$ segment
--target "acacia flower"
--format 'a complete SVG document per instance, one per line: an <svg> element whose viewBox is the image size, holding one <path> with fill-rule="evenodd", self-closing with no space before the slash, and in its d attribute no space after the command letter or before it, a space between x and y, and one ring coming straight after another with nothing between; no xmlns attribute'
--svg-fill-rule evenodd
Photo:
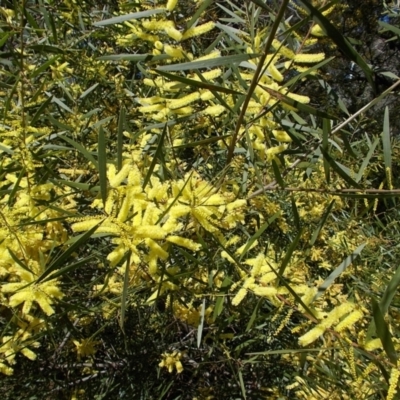
<svg viewBox="0 0 400 400"><path fill-rule="evenodd" d="M171 353L163 353L162 356L162 360L159 364L159 367L163 368L163 367L167 368L169 373L172 373L175 367L178 374L182 372L183 371L183 367L181 361L182 353L177 351L175 351Z"/></svg>
<svg viewBox="0 0 400 400"><path fill-rule="evenodd" d="M189 29L185 32L184 33L182 37L182 41L188 39L192 37L199 36L210 31L210 30L214 29L215 25L215 23L211 21L209 22Z"/></svg>
<svg viewBox="0 0 400 400"><path fill-rule="evenodd" d="M304 53L300 54L296 54L294 58L295 63L296 62L305 63L314 63L322 61L325 57L325 54L323 53L309 54Z"/></svg>
<svg viewBox="0 0 400 400"><path fill-rule="evenodd" d="M33 303L36 302L47 315L51 315L55 312L51 306L54 298L62 299L63 294L59 289L57 285L57 280L53 279L45 282L36 283L32 273L30 285L26 281L15 283L9 283L2 285L1 289L3 293L14 293L9 299L9 305L12 307L16 307L23 303L22 314L29 314Z"/></svg>
<svg viewBox="0 0 400 400"><path fill-rule="evenodd" d="M98 343L90 339L83 339L82 341L74 340L73 341L73 342L76 347L77 354L78 360L82 357L85 357L90 356L95 354L97 350L95 349L95 345Z"/></svg>
<svg viewBox="0 0 400 400"><path fill-rule="evenodd" d="M176 6L178 2L178 0L168 0L166 7L166 8L168 11L172 11Z"/></svg>

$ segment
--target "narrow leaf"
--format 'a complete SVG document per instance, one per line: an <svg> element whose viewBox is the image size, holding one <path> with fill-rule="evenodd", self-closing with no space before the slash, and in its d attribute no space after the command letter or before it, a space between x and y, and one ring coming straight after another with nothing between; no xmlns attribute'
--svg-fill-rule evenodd
<svg viewBox="0 0 400 400"><path fill-rule="evenodd" d="M281 264L278 274L279 277L283 277L284 272L292 257L293 252L296 250L302 234L303 233L303 229L301 228L287 250Z"/></svg>
<svg viewBox="0 0 400 400"><path fill-rule="evenodd" d="M79 99L83 99L85 97L95 89L96 89L96 88L99 84L100 83L96 83L94 84L80 95L79 98Z"/></svg>
<svg viewBox="0 0 400 400"><path fill-rule="evenodd" d="M167 130L167 126L165 125L162 133L159 139L158 145L146 175L143 181L143 190L145 189L147 185L150 180L152 173L158 160L161 159L162 151L164 147L164 141L166 134Z"/></svg>
<svg viewBox="0 0 400 400"><path fill-rule="evenodd" d="M382 297L380 304L380 310L381 308L383 314L385 315L386 314L393 299L397 291L397 289L400 283L400 267L398 267L395 273L389 283Z"/></svg>
<svg viewBox="0 0 400 400"><path fill-rule="evenodd" d="M335 280L348 266L352 264L352 263L360 254L364 247L365 247L366 243L364 243L354 250L354 252L345 259L328 277L322 284L318 289L318 293L316 295L314 299L315 300L321 296Z"/></svg>
<svg viewBox="0 0 400 400"><path fill-rule="evenodd" d="M224 65L230 65L234 63L239 63L259 56L259 54L239 54L237 55L225 56L217 58L204 60L194 61L182 63L163 66L158 68L158 71L180 71L197 69L206 68L211 68Z"/></svg>
<svg viewBox="0 0 400 400"><path fill-rule="evenodd" d="M384 120L382 136L383 151L383 155L385 167L385 169L389 168L391 170L392 165L391 156L391 144L390 133L389 114L389 110L387 105L385 108L384 116Z"/></svg>
<svg viewBox="0 0 400 400"><path fill-rule="evenodd" d="M322 148L321 151L323 153L324 157L339 176L340 176L352 187L361 189L361 185L360 185L344 171L344 169L332 158L328 152L325 152Z"/></svg>
<svg viewBox="0 0 400 400"><path fill-rule="evenodd" d="M56 259L51 263L38 279L37 282L38 283L42 281L47 277L54 271L62 267L72 254L76 252L82 245L86 244L89 239L103 221L101 221L93 227L83 235L73 244L66 250Z"/></svg>
<svg viewBox="0 0 400 400"><path fill-rule="evenodd" d="M167 9L149 9L151 10L142 11L134 13L132 13L120 16L97 22L93 24L94 26L99 27L109 25L119 24L123 22L132 20L137 19L149 17L156 14L165 13Z"/></svg>
<svg viewBox="0 0 400 400"><path fill-rule="evenodd" d="M120 110L118 121L118 126L117 147L117 172L121 171L122 166L123 156L123 133L126 122L125 119L125 108L122 106Z"/></svg>
<svg viewBox="0 0 400 400"><path fill-rule="evenodd" d="M275 159L272 159L272 165L276 181L283 190L285 188L285 184L282 178L279 168L278 164Z"/></svg>
<svg viewBox="0 0 400 400"><path fill-rule="evenodd" d="M104 208L107 198L107 170L106 147L106 140L103 128L100 126L98 137L98 169L99 175L100 191Z"/></svg>
<svg viewBox="0 0 400 400"><path fill-rule="evenodd" d="M388 357L392 363L397 364L398 357L396 353L390 332L383 315L378 303L377 303L375 299L372 299L373 313L374 320L378 337L380 338L384 349Z"/></svg>
<svg viewBox="0 0 400 400"><path fill-rule="evenodd" d="M310 240L310 246L313 246L318 237L318 236L326 221L335 203L335 200L332 200L321 219L321 220L313 234Z"/></svg>
<svg viewBox="0 0 400 400"><path fill-rule="evenodd" d="M124 334L125 334L124 325L126 310L127 302L127 298L129 282L130 262L131 250L129 250L127 258L125 271L124 278L123 289L121 299L121 306L120 325L121 329Z"/></svg>
<svg viewBox="0 0 400 400"><path fill-rule="evenodd" d="M59 137L67 142L77 149L84 157L94 165L97 170L99 170L99 168L98 163L90 152L80 144L69 138L65 136L61 135Z"/></svg>
<svg viewBox="0 0 400 400"><path fill-rule="evenodd" d="M274 220L280 216L280 212L277 212L266 221L248 241L245 246L243 250L239 259L239 263L251 247L253 244L263 233Z"/></svg>
<svg viewBox="0 0 400 400"><path fill-rule="evenodd" d="M200 315L201 316L200 323L198 327L197 336L197 347L200 348L204 324L205 310L205 299L203 299Z"/></svg>

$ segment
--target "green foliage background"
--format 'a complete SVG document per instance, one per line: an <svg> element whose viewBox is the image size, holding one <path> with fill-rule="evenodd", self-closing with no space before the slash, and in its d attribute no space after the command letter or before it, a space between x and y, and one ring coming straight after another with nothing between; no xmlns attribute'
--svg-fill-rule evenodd
<svg viewBox="0 0 400 400"><path fill-rule="evenodd" d="M117 1L113 2L24 0L3 2L0 11L1 122L0 129L0 371L4 375L1 393L7 399L63 398L88 399L128 398L143 399L371 399L395 399L398 382L399 320L397 287L400 281L398 208L399 182L398 99L399 72L394 61L399 42L398 9L394 4L381 5L371 0L360 7L335 1L251 1L241 4L231 1ZM361 27L368 27L371 37L356 33L357 17ZM340 74L338 65L349 69ZM374 17L366 18L366 7Z"/></svg>

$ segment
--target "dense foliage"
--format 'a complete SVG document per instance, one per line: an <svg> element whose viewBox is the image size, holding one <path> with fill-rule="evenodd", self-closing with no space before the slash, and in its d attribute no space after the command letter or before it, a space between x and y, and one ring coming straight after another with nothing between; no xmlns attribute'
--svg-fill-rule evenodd
<svg viewBox="0 0 400 400"><path fill-rule="evenodd" d="M93 2L89 0L23 0L19 2L5 1L0 9L1 122L0 127L0 301L1 312L0 371L4 375L2 393L5 398L144 399L326 399L392 399L396 396L400 367L399 298L396 287L400 284L398 202L400 144L394 114L399 112L397 57L400 31L395 25L400 10L393 4L368 3L374 18L358 21L352 5L334 1L231 1L193 0ZM355 28L368 29L372 36L367 39ZM352 96L362 87L362 95Z"/></svg>

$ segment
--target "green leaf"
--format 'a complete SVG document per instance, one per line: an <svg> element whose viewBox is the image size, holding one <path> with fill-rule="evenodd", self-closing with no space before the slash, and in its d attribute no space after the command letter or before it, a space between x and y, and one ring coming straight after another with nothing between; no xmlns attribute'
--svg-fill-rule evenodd
<svg viewBox="0 0 400 400"><path fill-rule="evenodd" d="M153 15L164 13L165 15L166 9L149 9L151 10L142 11L134 13L132 13L120 16L97 22L93 24L94 26L99 27L109 25L119 24L123 22L132 20L137 19L149 17Z"/></svg>
<svg viewBox="0 0 400 400"><path fill-rule="evenodd" d="M57 278L66 274L80 267L81 266L86 266L96 257L92 255L83 259L59 269L46 278L43 279L43 282Z"/></svg>
<svg viewBox="0 0 400 400"><path fill-rule="evenodd" d="M24 263L19 259L11 249L7 247L7 249L9 253L14 261L16 263L22 268L30 273L34 274L34 272Z"/></svg>
<svg viewBox="0 0 400 400"><path fill-rule="evenodd" d="M374 320L378 337L380 338L384 349L388 357L392 363L397 364L398 357L396 353L390 332L378 303L377 303L375 299L372 299L373 313Z"/></svg>
<svg viewBox="0 0 400 400"><path fill-rule="evenodd" d="M300 304L304 309L310 316L314 316L313 312L309 309L309 308L302 300L299 296L291 287L286 281L282 275L281 276L269 262L268 265L270 268L275 274L279 280L281 284L287 288L290 293L294 298L296 300L296 304Z"/></svg>
<svg viewBox="0 0 400 400"><path fill-rule="evenodd" d="M124 325L125 317L127 302L127 298L129 283L130 262L131 250L128 251L128 252L126 264L122 294L121 299L121 306L120 325L121 329L124 334L125 334Z"/></svg>
<svg viewBox="0 0 400 400"><path fill-rule="evenodd" d="M389 168L390 172L392 167L391 152L391 145L390 132L389 115L389 111L388 106L385 107L384 118L382 137L383 151L383 157L385 166L385 170Z"/></svg>
<svg viewBox="0 0 400 400"><path fill-rule="evenodd" d="M99 168L98 163L90 152L85 149L82 145L67 137L62 135L59 136L59 137L67 142L77 149L84 157L94 165L97 170L99 170Z"/></svg>
<svg viewBox="0 0 400 400"><path fill-rule="evenodd" d="M46 280L52 279L51 274L56 270L62 268L65 263L81 246L85 245L92 235L103 221L101 221L93 227L83 235L57 258L53 261L37 280L37 283L44 281L46 277L50 278Z"/></svg>
<svg viewBox="0 0 400 400"><path fill-rule="evenodd" d="M158 143L157 148L154 155L146 175L143 181L143 190L145 189L147 185L151 178L151 176L156 165L158 160L162 159L161 158L164 146L164 141L166 134L167 130L167 126L165 125L162 133L159 139Z"/></svg>
<svg viewBox="0 0 400 400"><path fill-rule="evenodd" d="M40 45L32 45L29 47L30 49L35 51L35 53L42 53L46 54L50 53L55 54L65 54L65 51L62 49L56 46L46 45L42 44Z"/></svg>
<svg viewBox="0 0 400 400"><path fill-rule="evenodd" d="M278 211L265 222L257 231L247 242L240 256L239 261L240 262L256 240L259 238L272 222L281 215L281 211Z"/></svg>
<svg viewBox="0 0 400 400"><path fill-rule="evenodd" d="M47 107L52 101L52 98L50 97L45 101L44 101L38 109L30 122L33 127L35 123L36 123Z"/></svg>
<svg viewBox="0 0 400 400"><path fill-rule="evenodd" d="M328 148L329 138L331 130L331 126L330 121L324 118L323 121L323 132L322 145L322 149L326 152L328 152ZM323 161L324 165L325 179L327 184L329 185L330 183L330 165L328 161L324 157Z"/></svg>
<svg viewBox="0 0 400 400"><path fill-rule="evenodd" d="M31 74L30 74L32 78L36 78L39 74L43 72L53 64L61 57L59 56L54 56L48 60L39 67L33 70Z"/></svg>
<svg viewBox="0 0 400 400"><path fill-rule="evenodd" d="M355 178L355 181L358 183L361 179L363 176L365 169L368 165L369 162L371 158L374 153L376 147L379 142L379 141L378 137L370 146L367 156L364 158L361 166Z"/></svg>
<svg viewBox="0 0 400 400"><path fill-rule="evenodd" d="M285 184L282 178L279 168L278 164L275 159L272 159L272 165L276 181L283 190L285 188Z"/></svg>
<svg viewBox="0 0 400 400"><path fill-rule="evenodd" d="M394 33L395 35L400 36L400 29L397 27L382 21L378 21L378 23L383 29L384 27L384 31L390 31Z"/></svg>
<svg viewBox="0 0 400 400"><path fill-rule="evenodd" d="M291 196L291 200L293 216L296 228L296 229L300 229L300 219L299 214L297 208L296 202L293 196Z"/></svg>
<svg viewBox="0 0 400 400"><path fill-rule="evenodd" d="M107 198L107 169L106 146L106 140L103 128L100 126L98 137L98 167L100 187L100 191L103 204L104 208Z"/></svg>
<svg viewBox="0 0 400 400"><path fill-rule="evenodd" d="M283 277L284 272L292 257L293 252L295 251L297 247L303 232L303 228L301 228L294 239L291 243L289 247L286 251L280 267L278 273L278 277Z"/></svg>
<svg viewBox="0 0 400 400"><path fill-rule="evenodd" d="M203 299L200 315L201 318L200 321L197 332L197 347L200 348L204 324L205 310L205 299Z"/></svg>
<svg viewBox="0 0 400 400"><path fill-rule="evenodd" d="M350 265L351 265L354 260L359 256L364 247L365 247L366 243L363 244L357 247L352 254L345 258L345 259L328 277L321 285L318 289L318 292L314 299L315 300L321 296L341 273Z"/></svg>
<svg viewBox="0 0 400 400"><path fill-rule="evenodd" d="M350 177L340 165L332 158L328 152L324 151L324 149L320 149L324 157L339 176L340 176L351 186L355 188L361 189L361 185L358 184L354 179Z"/></svg>
<svg viewBox="0 0 400 400"><path fill-rule="evenodd" d="M144 54L127 54L121 53L123 54L117 54L98 57L97 60L108 61L132 61L136 62L143 61L147 62L165 60L172 58L169 55L165 54L155 55L146 53Z"/></svg>
<svg viewBox="0 0 400 400"><path fill-rule="evenodd" d="M317 239L319 234L325 223L334 205L335 201L336 200L332 200L321 219L321 220L313 234L310 240L310 246L313 246Z"/></svg>
<svg viewBox="0 0 400 400"><path fill-rule="evenodd" d="M99 84L100 83L96 83L94 84L82 93L79 97L79 99L83 99L85 97L95 89L96 89L96 88Z"/></svg>
<svg viewBox="0 0 400 400"><path fill-rule="evenodd" d="M383 314L385 315L388 311L390 305L393 299L397 292L397 289L400 284L400 267L398 267L395 273L389 283L384 293L380 302L380 310L381 308Z"/></svg>
<svg viewBox="0 0 400 400"><path fill-rule="evenodd" d="M246 327L246 332L250 331L250 330L254 323L258 314L258 311L261 305L261 302L264 300L261 298L259 298L250 318L248 323Z"/></svg>
<svg viewBox="0 0 400 400"><path fill-rule="evenodd" d="M21 180L25 175L25 168L22 168L15 183L14 182L13 188L10 193L9 198L7 202L8 206L11 206L14 198L20 186L19 185L21 181Z"/></svg>
<svg viewBox="0 0 400 400"><path fill-rule="evenodd" d="M55 103L65 110L70 113L73 113L73 110L66 105L62 100L56 97L50 93L49 92L45 92L51 99L52 102Z"/></svg>
<svg viewBox="0 0 400 400"><path fill-rule="evenodd" d="M117 172L121 171L123 159L123 136L124 128L126 124L125 109L122 105L121 107L118 120L118 125L117 146Z"/></svg>
<svg viewBox="0 0 400 400"><path fill-rule="evenodd" d="M214 0L206 0L202 1L196 11L186 25L186 29L185 31L189 29L193 26L203 13L206 9L213 1Z"/></svg>
<svg viewBox="0 0 400 400"><path fill-rule="evenodd" d="M233 55L204 60L194 61L182 63L163 66L158 68L158 71L178 71L191 70L205 68L213 68L219 66L226 65L230 65L234 63L239 63L259 56L259 54L239 54L237 55Z"/></svg>

